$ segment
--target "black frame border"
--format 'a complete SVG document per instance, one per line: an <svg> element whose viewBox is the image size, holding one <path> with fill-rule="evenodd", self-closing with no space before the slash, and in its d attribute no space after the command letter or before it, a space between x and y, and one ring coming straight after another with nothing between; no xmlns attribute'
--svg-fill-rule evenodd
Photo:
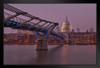
<svg viewBox="0 0 100 68"><path fill-rule="evenodd" d="M26 3L41 4L63 4L72 3L70 4L75 3L73 4L78 3L80 4L83 3L81 4L85 3L83 4L90 3L96 3L97 11L96 16L97 16L96 27L97 27L96 34L97 32L96 36L97 40L96 51L96 57L97 61L96 59L97 64L95 65L5 65L2 63L3 61L3 57L1 57L1 61L0 59L1 63L1 66L4 67L13 67L11 68L16 67L22 67L20 68L25 67L29 68L32 67L41 67L45 68L45 67L49 68L53 67L53 68L57 67L55 68L68 68L66 67L71 68L100 68L100 57L99 59L100 55L100 49L99 51L100 45L99 47L100 41L99 43L100 39L99 41L100 36L99 35L100 31L98 30L99 28L99 23L100 25L99 21L100 22L99 18L100 12L99 14L100 11L98 10L97 10L99 8L100 8L98 2L95 0L94 1L90 0L85 0L87 1L83 0L1 0L1 2L0 7L1 5L0 10L0 23L1 21L0 26L0 41L1 41L0 45L0 49L1 51L0 52L1 56L4 56L3 55L3 51L2 53L3 49L3 22L2 24L3 20L3 4L6 3L19 3L17 4L22 3Z"/></svg>

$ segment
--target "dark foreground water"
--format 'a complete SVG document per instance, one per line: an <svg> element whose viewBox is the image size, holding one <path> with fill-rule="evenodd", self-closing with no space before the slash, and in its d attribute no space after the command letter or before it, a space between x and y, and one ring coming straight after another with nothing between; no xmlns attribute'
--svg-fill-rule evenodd
<svg viewBox="0 0 100 68"><path fill-rule="evenodd" d="M88 64L91 65L89 64L93 65L91 64L96 64L96 45L65 45L67 46L63 45L65 46L55 45L49 45L48 47L48 51L36 51L36 46L34 45L4 45L4 65L43 65L41 64L46 65L56 65L61 64L70 65L68 64L72 65L75 64L73 65L78 64L78 65L81 64L86 64L84 65Z"/></svg>

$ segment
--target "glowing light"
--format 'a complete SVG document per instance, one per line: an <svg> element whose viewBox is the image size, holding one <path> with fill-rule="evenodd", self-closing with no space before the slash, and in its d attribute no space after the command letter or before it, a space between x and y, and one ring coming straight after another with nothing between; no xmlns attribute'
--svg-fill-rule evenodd
<svg viewBox="0 0 100 68"><path fill-rule="evenodd" d="M11 21L9 21L9 23L14 23Z"/></svg>
<svg viewBox="0 0 100 68"><path fill-rule="evenodd" d="M91 42L94 43L93 39Z"/></svg>
<svg viewBox="0 0 100 68"><path fill-rule="evenodd" d="M67 44L66 46L68 46Z"/></svg>
<svg viewBox="0 0 100 68"><path fill-rule="evenodd" d="M16 23L16 27L19 27L19 24L21 23Z"/></svg>
<svg viewBox="0 0 100 68"><path fill-rule="evenodd" d="M29 40L27 38L24 42L27 44L28 42L29 44Z"/></svg>
<svg viewBox="0 0 100 68"><path fill-rule="evenodd" d="M29 37L29 33L27 33L27 37Z"/></svg>
<svg viewBox="0 0 100 68"><path fill-rule="evenodd" d="M4 40L5 41L7 42L7 39L5 37Z"/></svg>
<svg viewBox="0 0 100 68"><path fill-rule="evenodd" d="M36 32L36 35L38 35L38 32Z"/></svg>
<svg viewBox="0 0 100 68"><path fill-rule="evenodd" d="M16 22L13 22L13 24L16 24Z"/></svg>
<svg viewBox="0 0 100 68"><path fill-rule="evenodd" d="M35 27L31 27L34 28L36 30L38 28Z"/></svg>
<svg viewBox="0 0 100 68"><path fill-rule="evenodd" d="M17 23L9 20L8 20L6 22L15 24Z"/></svg>
<svg viewBox="0 0 100 68"><path fill-rule="evenodd" d="M45 35L49 34L47 33L49 32L45 31Z"/></svg>

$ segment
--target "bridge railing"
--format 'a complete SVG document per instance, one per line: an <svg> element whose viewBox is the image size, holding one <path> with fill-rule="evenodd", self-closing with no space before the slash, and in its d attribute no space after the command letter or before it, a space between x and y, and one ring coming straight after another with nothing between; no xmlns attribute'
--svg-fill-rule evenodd
<svg viewBox="0 0 100 68"><path fill-rule="evenodd" d="M15 17L9 20L14 21L20 23L21 23L25 24L23 22L27 21L27 20L17 17ZM4 12L4 18L6 18L12 16L14 16L8 13ZM43 29L47 29L51 26L47 27L48 26L41 27L41 25L37 24L36 26L35 24L35 27L40 27ZM27 23L31 23L32 26L33 24L33 27L35 23L33 22L29 22ZM54 31L55 29L51 32L55 32L56 34L56 31Z"/></svg>
<svg viewBox="0 0 100 68"><path fill-rule="evenodd" d="M27 20L17 17L15 17L9 20L13 21L22 23L26 21ZM9 14L4 12L4 18L6 18L14 15Z"/></svg>
<svg viewBox="0 0 100 68"><path fill-rule="evenodd" d="M17 17L15 17L9 20L17 22L21 23L25 24L23 22L27 21L27 20ZM11 15L11 14L4 12L4 18L6 18L13 15ZM57 26L56 26L54 30L51 32L59 34L61 34L55 31L55 30ZM48 29L48 27L46 26L40 28L44 29ZM34 24L36 23L32 22L27 22L30 23L34 26ZM36 25L35 26L36 27L38 27L42 26L38 24ZM50 26L49 25L49 27L50 27Z"/></svg>
<svg viewBox="0 0 100 68"><path fill-rule="evenodd" d="M14 21L20 23L21 23L25 24L23 22L27 21L27 20L17 17L15 17L9 20ZM8 13L4 12L4 18L6 18L12 16L14 16ZM40 27L42 25L37 24L36 26L34 22L27 22L36 27ZM42 27L40 28L46 29L48 27Z"/></svg>

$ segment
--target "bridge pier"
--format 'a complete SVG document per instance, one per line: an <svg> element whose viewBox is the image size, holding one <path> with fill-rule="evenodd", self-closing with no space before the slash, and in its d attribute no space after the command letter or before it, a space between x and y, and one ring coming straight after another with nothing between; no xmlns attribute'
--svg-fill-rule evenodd
<svg viewBox="0 0 100 68"><path fill-rule="evenodd" d="M39 51L47 51L48 49L48 47L47 40L43 39L39 39L41 40L37 40L37 45L36 50Z"/></svg>
<svg viewBox="0 0 100 68"><path fill-rule="evenodd" d="M58 26L58 23L54 23L56 24L52 25L48 31L46 31L43 33L36 32L37 40L37 44L36 42L37 46L36 50L39 51L47 51L48 49L48 44L47 39L51 32L54 28L57 24Z"/></svg>

